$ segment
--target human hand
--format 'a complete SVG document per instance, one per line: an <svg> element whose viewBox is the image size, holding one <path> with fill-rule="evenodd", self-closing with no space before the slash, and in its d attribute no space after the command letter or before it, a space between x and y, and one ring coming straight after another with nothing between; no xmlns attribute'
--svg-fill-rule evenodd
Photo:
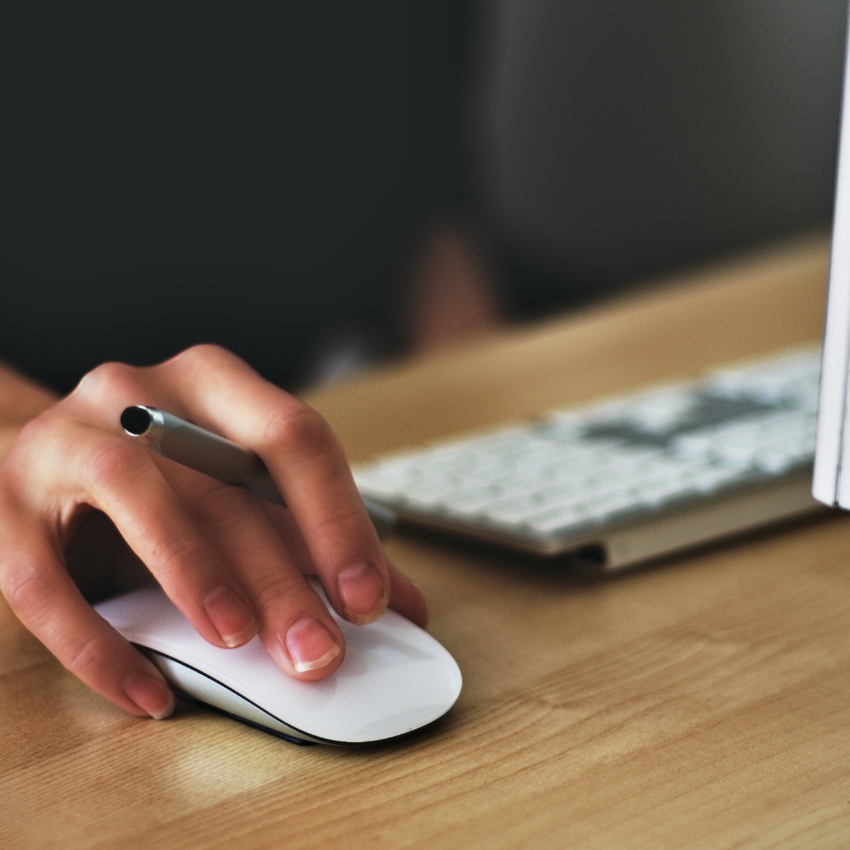
<svg viewBox="0 0 850 850"><path fill-rule="evenodd" d="M69 572L68 553L80 548L80 529L94 527L92 509L106 515L129 547L206 641L221 647L238 647L258 635L283 671L306 682L329 676L343 660L345 647L341 631L304 576L317 574L334 609L352 623L367 623L379 618L387 604L422 626L428 621L422 590L387 561L355 486L341 446L324 419L304 403L262 379L235 355L215 346L197 346L156 367L138 368L116 363L102 365L86 375L74 392L26 424L0 468L0 589L19 618L71 672L102 695L134 714L164 717L171 712L174 698L159 670L95 613ZM289 508L284 509L154 454L124 435L118 423L121 410L137 403L169 410L256 452L268 467Z"/></svg>

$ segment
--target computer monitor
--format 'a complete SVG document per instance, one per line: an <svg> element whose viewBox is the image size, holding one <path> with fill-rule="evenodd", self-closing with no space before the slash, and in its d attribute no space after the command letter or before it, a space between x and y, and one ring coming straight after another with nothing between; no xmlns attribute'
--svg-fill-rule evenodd
<svg viewBox="0 0 850 850"><path fill-rule="evenodd" d="M850 509L850 412L848 408L848 387L850 383L850 29L848 29L848 48L845 54L844 86L838 160L826 314L822 360L813 484L813 496L824 504Z"/></svg>

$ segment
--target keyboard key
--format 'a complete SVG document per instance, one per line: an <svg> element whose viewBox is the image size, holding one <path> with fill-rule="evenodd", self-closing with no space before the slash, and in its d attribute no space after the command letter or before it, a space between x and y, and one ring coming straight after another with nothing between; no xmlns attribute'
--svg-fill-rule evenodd
<svg viewBox="0 0 850 850"><path fill-rule="evenodd" d="M556 411L535 420L432 444L419 450L400 452L354 469L356 483L364 494L404 511L407 516L437 519L447 516L476 530L493 526L562 539L571 534L660 513L674 506L713 497L717 493L796 472L812 462L815 438L819 354L812 350L741 368L723 370L702 381L664 387L570 411Z"/></svg>

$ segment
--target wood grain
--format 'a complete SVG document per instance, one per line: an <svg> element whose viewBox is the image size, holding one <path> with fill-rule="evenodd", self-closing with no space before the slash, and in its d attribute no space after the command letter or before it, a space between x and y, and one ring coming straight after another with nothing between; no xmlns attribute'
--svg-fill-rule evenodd
<svg viewBox="0 0 850 850"><path fill-rule="evenodd" d="M431 632L453 652L465 675L465 688L456 709L437 727L393 746L353 750L295 747L197 708L186 708L162 724L128 717L72 679L0 605L0 848L15 848L475 848L555 847L587 848L846 847L850 842L850 571L850 521L832 516L716 546L611 580L587 582L515 557L425 538L397 537L388 546L391 557L423 584L432 606ZM677 280L668 280L588 312L505 334L465 350L399 366L311 397L338 430L353 457L665 378L693 373L709 365L820 337L826 242L817 236Z"/></svg>

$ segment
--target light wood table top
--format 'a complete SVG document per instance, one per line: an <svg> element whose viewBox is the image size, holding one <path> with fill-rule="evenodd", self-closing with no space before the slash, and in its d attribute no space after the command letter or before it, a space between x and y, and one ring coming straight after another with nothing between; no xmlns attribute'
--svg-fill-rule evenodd
<svg viewBox="0 0 850 850"><path fill-rule="evenodd" d="M0 848L276 848L280 847L579 848L850 847L850 521L829 516L721 545L609 580L590 582L533 567L529 560L418 537L398 536L387 545L392 558L424 586L432 608L431 632L457 657L466 681L457 707L437 727L396 745L361 750L297 747L198 708L184 707L167 723L132 719L76 682L0 607ZM501 335L453 353L404 364L310 397L338 430L352 458L656 381L693 374L701 368L820 338L827 248L825 239L817 237L659 284L577 315Z"/></svg>

